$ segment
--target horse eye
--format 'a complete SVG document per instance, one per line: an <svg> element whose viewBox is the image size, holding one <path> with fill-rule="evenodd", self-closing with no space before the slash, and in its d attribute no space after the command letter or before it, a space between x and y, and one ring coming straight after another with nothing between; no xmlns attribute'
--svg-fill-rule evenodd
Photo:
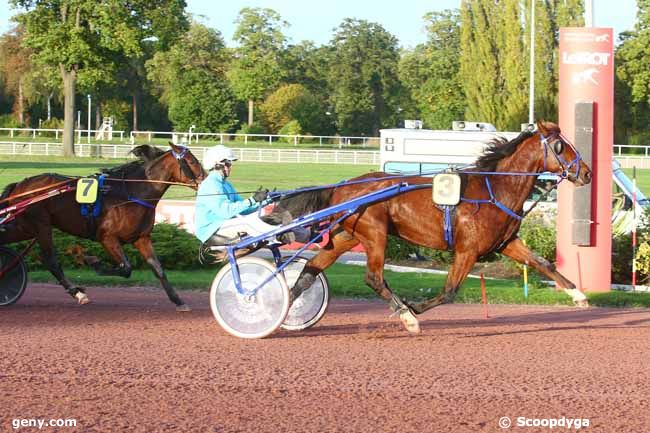
<svg viewBox="0 0 650 433"><path fill-rule="evenodd" d="M558 154L562 153L564 148L564 144L561 140L557 140L554 144L554 151L557 155Z"/></svg>

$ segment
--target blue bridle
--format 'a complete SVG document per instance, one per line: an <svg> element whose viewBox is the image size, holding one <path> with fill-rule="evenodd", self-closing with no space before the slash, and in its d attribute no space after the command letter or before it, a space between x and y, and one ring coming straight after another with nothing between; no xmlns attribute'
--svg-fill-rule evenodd
<svg viewBox="0 0 650 433"><path fill-rule="evenodd" d="M553 134L547 137L541 132L539 132L541 140L540 141L544 148L544 162L543 171L547 172L547 161L549 148L552 153L555 157L558 163L562 168L562 173L558 175L562 180L567 178L571 175L570 170L575 166L575 179L579 178L581 168L580 163L582 159L577 149L561 134ZM556 152L552 145L559 140L564 145L569 146L574 152L576 156L573 160L569 162L565 160L561 153Z"/></svg>

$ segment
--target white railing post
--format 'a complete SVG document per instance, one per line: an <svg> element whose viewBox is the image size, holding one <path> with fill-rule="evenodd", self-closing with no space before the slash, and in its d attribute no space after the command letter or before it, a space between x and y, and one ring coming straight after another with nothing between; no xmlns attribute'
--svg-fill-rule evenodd
<svg viewBox="0 0 650 433"><path fill-rule="evenodd" d="M248 134L245 134L244 137L244 142L246 146L248 143Z"/></svg>
<svg viewBox="0 0 650 433"><path fill-rule="evenodd" d="M10 137L13 138L14 138L14 129L12 129L14 128L10 129Z"/></svg>
<svg viewBox="0 0 650 433"><path fill-rule="evenodd" d="M269 135L269 144L272 145L272 137L273 136Z"/></svg>
<svg viewBox="0 0 650 433"><path fill-rule="evenodd" d="M224 140L223 139L223 134L220 134L220 144L223 144Z"/></svg>

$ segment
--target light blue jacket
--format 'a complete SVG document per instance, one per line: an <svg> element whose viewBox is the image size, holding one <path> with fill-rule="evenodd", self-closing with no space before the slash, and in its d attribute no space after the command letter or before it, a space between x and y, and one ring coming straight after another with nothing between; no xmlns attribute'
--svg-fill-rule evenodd
<svg viewBox="0 0 650 433"><path fill-rule="evenodd" d="M201 183L198 189L197 197L195 207L195 229L197 238L203 242L210 238L221 226L225 221L237 215L250 213L258 208L259 204L255 202L252 198L244 199L237 193L231 183L224 179L221 173L217 171L211 171L207 178Z"/></svg>

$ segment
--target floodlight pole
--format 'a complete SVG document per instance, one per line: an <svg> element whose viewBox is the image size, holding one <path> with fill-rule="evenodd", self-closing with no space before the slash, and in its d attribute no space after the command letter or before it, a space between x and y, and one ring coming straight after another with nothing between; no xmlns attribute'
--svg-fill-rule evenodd
<svg viewBox="0 0 650 433"><path fill-rule="evenodd" d="M529 124L534 124L534 103L535 85L534 81L535 75L535 0L531 0L530 34L530 62L529 85L529 115L528 120Z"/></svg>
<svg viewBox="0 0 650 433"><path fill-rule="evenodd" d="M88 135L87 139L87 143L90 144L91 124L91 103L92 99L90 94L87 95L88 101L88 120L87 131Z"/></svg>

